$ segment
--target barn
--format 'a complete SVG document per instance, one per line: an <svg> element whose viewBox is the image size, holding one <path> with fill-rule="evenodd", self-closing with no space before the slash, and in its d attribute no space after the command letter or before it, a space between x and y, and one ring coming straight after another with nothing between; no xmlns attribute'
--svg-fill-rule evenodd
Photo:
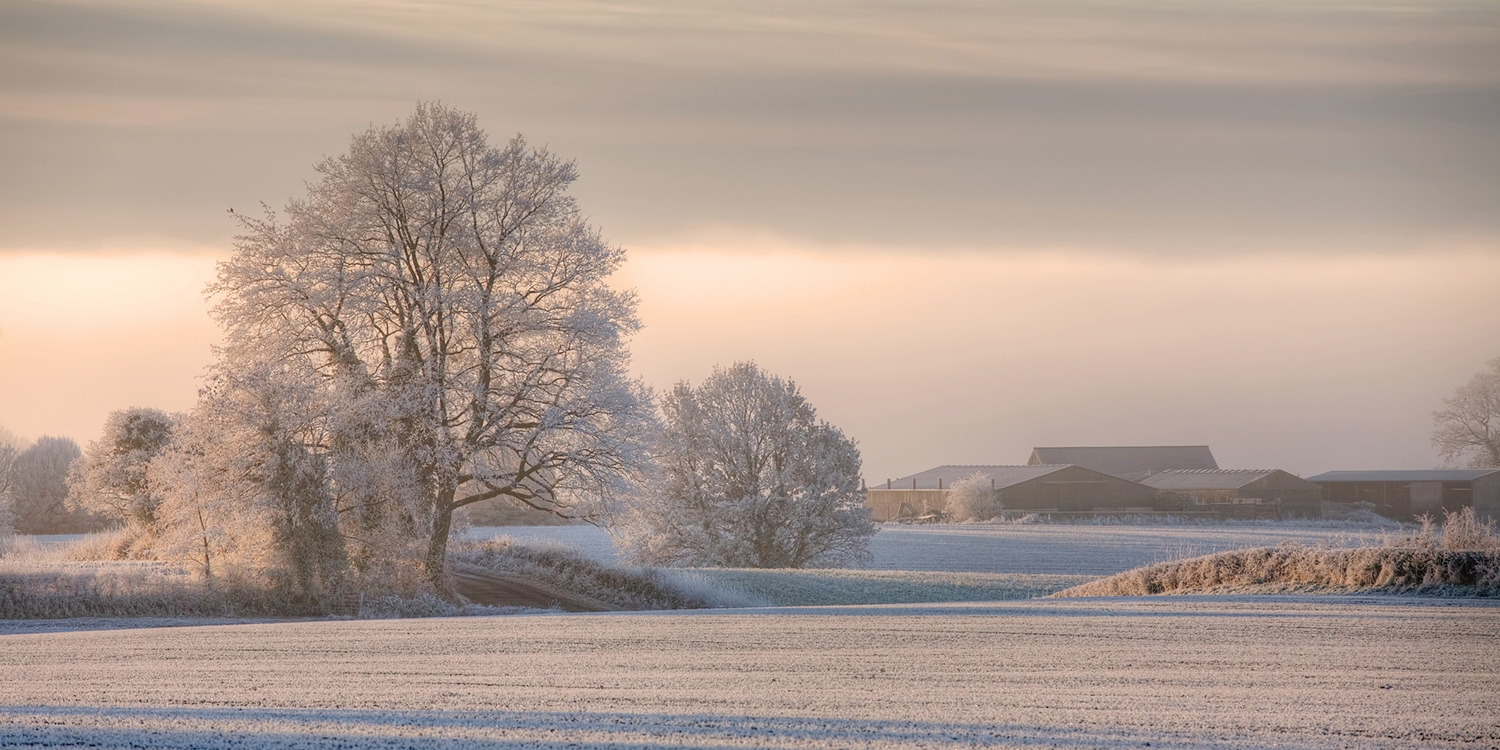
<svg viewBox="0 0 1500 750"><path fill-rule="evenodd" d="M1140 480L1142 484L1164 491L1189 496L1203 510L1215 510L1224 515L1239 517L1269 517L1286 516L1315 517L1321 515L1322 486L1281 470L1269 469L1179 469L1162 471Z"/></svg>
<svg viewBox="0 0 1500 750"><path fill-rule="evenodd" d="M1329 502L1348 505L1366 503L1374 506L1375 512L1391 518L1406 519L1423 515L1439 516L1444 512L1472 506L1478 516L1500 520L1500 469L1441 469L1428 470L1331 471L1307 478L1323 488L1323 499Z"/></svg>
<svg viewBox="0 0 1500 750"><path fill-rule="evenodd" d="M1034 447L1027 465L1048 465L1071 464L1132 481L1136 481L1162 471L1191 469L1206 470L1219 469L1218 465L1208 446L1204 445L1183 446L1087 446L1065 447Z"/></svg>
<svg viewBox="0 0 1500 750"><path fill-rule="evenodd" d="M911 476L887 481L884 487L867 488L866 504L877 522L944 511L947 496L955 482L975 474L987 476L1005 509L1041 513L1088 513L1104 511L1150 511L1159 492L1141 484L1075 465L950 465L937 467Z"/></svg>

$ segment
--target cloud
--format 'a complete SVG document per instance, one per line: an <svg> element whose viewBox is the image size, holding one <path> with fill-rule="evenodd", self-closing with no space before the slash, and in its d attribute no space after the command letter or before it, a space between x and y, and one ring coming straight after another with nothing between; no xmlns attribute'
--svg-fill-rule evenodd
<svg viewBox="0 0 1500 750"><path fill-rule="evenodd" d="M295 196L317 158L341 151L351 132L401 117L418 99L439 98L476 111L498 137L519 130L581 163L584 206L608 235L628 244L659 242L705 226L747 226L829 247L861 242L938 250L1023 245L1081 245L1125 253L1412 252L1442 241L1490 242L1500 235L1500 15L1494 4L1170 2L826 3L781 6L736 2L343 3L126 1L6 4L0 8L0 158L0 219L9 227L0 249L94 247L129 241L224 246L233 229L221 212Z"/></svg>

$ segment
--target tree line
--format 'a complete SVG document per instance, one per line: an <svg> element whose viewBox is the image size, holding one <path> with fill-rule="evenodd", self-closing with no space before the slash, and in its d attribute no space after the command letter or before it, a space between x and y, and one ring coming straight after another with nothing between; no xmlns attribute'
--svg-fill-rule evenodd
<svg viewBox="0 0 1500 750"><path fill-rule="evenodd" d="M75 441L68 437L43 436L31 442L24 442L0 426L0 530L8 529L27 534L70 534L97 531L110 525L108 519L98 517L69 502L68 480L72 466L82 453Z"/></svg>

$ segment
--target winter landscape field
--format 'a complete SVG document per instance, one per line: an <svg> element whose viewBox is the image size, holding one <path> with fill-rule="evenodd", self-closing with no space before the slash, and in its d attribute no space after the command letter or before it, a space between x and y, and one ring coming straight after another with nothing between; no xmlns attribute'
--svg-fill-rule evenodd
<svg viewBox="0 0 1500 750"><path fill-rule="evenodd" d="M378 747L930 747L937 746L1107 748L1485 748L1500 745L1500 608L1492 601L1430 601L1410 598L1180 597L667 613L336 621L5 635L0 643L0 746L317 748Z"/></svg>
<svg viewBox="0 0 1500 750"><path fill-rule="evenodd" d="M1020 574L1108 575L1151 563L1247 547L1271 546L1290 541L1308 544L1356 545L1362 542L1377 543L1388 530L1371 526L1323 524L1270 523L1234 525L1154 525L992 524L882 525L870 544L871 559L864 568L872 570L929 571ZM607 564L621 561L608 533L591 525L563 526L475 527L468 534L475 538L510 537L514 540L566 546Z"/></svg>
<svg viewBox="0 0 1500 750"><path fill-rule="evenodd" d="M710 569L670 573L700 588L718 589L721 601L783 605L696 611L260 622L223 620L65 620L0 622L0 746L316 748L357 747L982 747L1489 748L1500 742L1500 601L1399 596L1200 596L1058 599L1035 598L1134 565L1248 545L1350 543L1382 532L1286 525L1198 526L967 525L881 528L870 569L763 571ZM505 536L617 560L607 535L589 527L474 529L470 536Z"/></svg>

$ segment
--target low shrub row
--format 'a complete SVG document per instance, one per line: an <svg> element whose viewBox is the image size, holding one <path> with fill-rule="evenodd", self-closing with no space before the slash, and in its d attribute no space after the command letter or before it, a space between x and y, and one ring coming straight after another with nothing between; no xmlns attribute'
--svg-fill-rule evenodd
<svg viewBox="0 0 1500 750"><path fill-rule="evenodd" d="M1289 543L1277 547L1238 550L1142 567L1057 592L1057 597L1130 596L1177 593L1294 592L1358 592L1375 591L1490 596L1500 595L1500 551L1446 550L1433 547L1364 547L1348 549L1328 549Z"/></svg>

